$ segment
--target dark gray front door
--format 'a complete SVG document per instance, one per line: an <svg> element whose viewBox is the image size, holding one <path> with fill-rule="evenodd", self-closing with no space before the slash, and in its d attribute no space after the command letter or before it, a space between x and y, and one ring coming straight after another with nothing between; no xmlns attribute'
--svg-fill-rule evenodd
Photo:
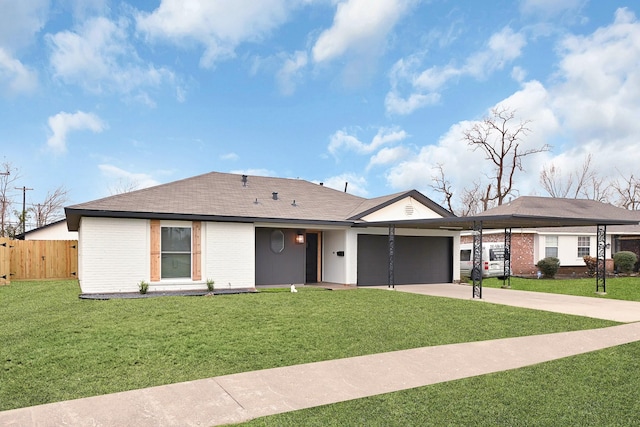
<svg viewBox="0 0 640 427"><path fill-rule="evenodd" d="M453 276L453 239L449 237L396 236L395 241L394 272L395 284L412 284L451 283ZM388 285L388 268L389 264L388 235L366 235L360 234L358 240L357 281L359 286L378 285Z"/></svg>

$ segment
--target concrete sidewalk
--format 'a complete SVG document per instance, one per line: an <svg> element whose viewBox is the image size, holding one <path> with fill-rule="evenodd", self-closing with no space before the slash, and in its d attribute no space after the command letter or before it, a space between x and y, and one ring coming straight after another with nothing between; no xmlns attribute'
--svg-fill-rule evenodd
<svg viewBox="0 0 640 427"><path fill-rule="evenodd" d="M119 393L0 412L0 426L202 426L241 422L258 417L391 392L505 370L513 369L640 340L640 323L632 323L608 328L421 348L243 373ZM458 285L424 285L411 285L396 290L471 298L471 287ZM528 296L517 291L496 289L482 293L488 303L499 295L511 293L501 298L508 300ZM609 318L607 312L615 311L616 301L601 300L612 303L611 308L605 304L593 306L592 311L604 311L604 315L592 312L590 317ZM550 306L559 309L573 305L570 298L561 304L551 298ZM640 303L636 303L628 310L639 309ZM536 305L544 305L541 299Z"/></svg>

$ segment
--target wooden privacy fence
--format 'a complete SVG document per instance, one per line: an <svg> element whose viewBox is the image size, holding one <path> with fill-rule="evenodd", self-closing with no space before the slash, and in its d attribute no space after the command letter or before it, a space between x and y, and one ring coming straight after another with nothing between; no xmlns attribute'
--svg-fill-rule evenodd
<svg viewBox="0 0 640 427"><path fill-rule="evenodd" d="M78 255L78 240L13 240L6 238L0 238L0 285L9 284L11 280L68 279L77 277Z"/></svg>

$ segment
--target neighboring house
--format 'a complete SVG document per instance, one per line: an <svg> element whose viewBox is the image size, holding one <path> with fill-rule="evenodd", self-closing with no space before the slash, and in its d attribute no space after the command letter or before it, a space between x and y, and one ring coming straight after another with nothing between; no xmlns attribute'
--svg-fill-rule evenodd
<svg viewBox="0 0 640 427"><path fill-rule="evenodd" d="M72 206L66 208L68 229L79 233L79 278L82 293L105 293L136 292L141 280L150 282L149 291L206 290L206 280L214 280L216 289L252 289L256 286L326 282L348 285L382 285L388 283L389 261L389 228L382 226L367 227L367 223L376 221L419 220L455 216L415 190L369 199L356 196L303 180L240 175L213 172L187 179ZM459 230L405 228L399 227L395 229L393 273L397 283L440 283L458 280Z"/></svg>
<svg viewBox="0 0 640 427"><path fill-rule="evenodd" d="M78 240L78 235L77 231L69 231L67 226L66 219L64 219L30 230L24 233L17 235L16 238L20 240Z"/></svg>
<svg viewBox="0 0 640 427"><path fill-rule="evenodd" d="M557 257L560 261L560 266L559 274L570 275L584 275L587 271L583 258L586 254L596 258L597 250L596 227L574 226L570 227L511 228L511 267L513 275L520 276L535 276L538 270L536 265L539 260L550 256ZM607 260L607 270L613 271L612 255L619 251L626 250L634 252L640 257L640 225L609 225L606 229L606 245L605 256ZM640 222L640 212L626 210L595 201L566 199L568 205L575 203L588 204L596 216L603 208L609 212L618 209L620 219L635 219ZM513 207L506 206L502 211L518 212L518 204L528 200L536 201L540 216L545 214L547 209L552 209L550 203L564 200L536 197L522 197L512 201ZM483 242L504 242L504 230L483 230ZM472 234L463 231L461 238L461 243L468 243L472 241ZM489 216L496 210L489 210L485 214ZM548 216L556 215L549 211Z"/></svg>

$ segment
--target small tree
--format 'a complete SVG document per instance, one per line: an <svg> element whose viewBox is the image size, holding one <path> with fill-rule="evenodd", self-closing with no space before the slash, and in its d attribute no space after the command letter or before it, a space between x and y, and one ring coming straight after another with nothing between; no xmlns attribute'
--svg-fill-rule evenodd
<svg viewBox="0 0 640 427"><path fill-rule="evenodd" d="M637 261L637 257L634 252L626 251L621 251L614 254L613 259L618 271L624 274L628 274L632 272L634 268Z"/></svg>
<svg viewBox="0 0 640 427"><path fill-rule="evenodd" d="M560 264L559 258L554 257L547 257L537 262L537 266L542 273L544 278L553 279L558 271Z"/></svg>

